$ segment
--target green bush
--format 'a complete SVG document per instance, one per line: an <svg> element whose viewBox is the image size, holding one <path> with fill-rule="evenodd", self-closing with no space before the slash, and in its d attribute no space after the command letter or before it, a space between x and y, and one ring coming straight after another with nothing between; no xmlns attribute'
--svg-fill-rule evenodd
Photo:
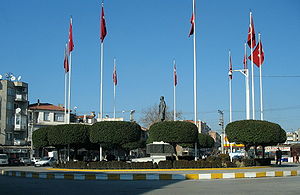
<svg viewBox="0 0 300 195"><path fill-rule="evenodd" d="M243 120L239 121L235 121L227 125L225 130L229 141L232 142L244 144L247 148L251 146L257 146L262 145L260 146L276 145L276 144L285 142L286 138L286 134L284 130L278 124L269 122L268 121L254 120Z"/></svg>
<svg viewBox="0 0 300 195"><path fill-rule="evenodd" d="M36 148L41 148L49 145L48 138L48 131L49 127L43 127L39 129L38 129L34 131L33 130L32 136L33 146Z"/></svg>
<svg viewBox="0 0 300 195"><path fill-rule="evenodd" d="M130 164L132 169L152 169L154 168L154 164L151 162L131 162Z"/></svg>
<svg viewBox="0 0 300 195"><path fill-rule="evenodd" d="M222 163L222 167L226 168L237 167L236 163L230 161L226 161Z"/></svg>
<svg viewBox="0 0 300 195"><path fill-rule="evenodd" d="M130 143L139 141L141 136L141 128L138 124L134 122L118 121L103 121L94 124L91 126L90 135L90 140L92 143L105 144L109 145L113 147L121 147L123 144L126 148L137 147L132 145L135 145L133 144L128 144Z"/></svg>
<svg viewBox="0 0 300 195"><path fill-rule="evenodd" d="M181 160L176 160L178 161L174 161L173 164L173 168L179 169L184 168L191 168L192 166L191 165L193 164L189 163L193 161Z"/></svg>
<svg viewBox="0 0 300 195"><path fill-rule="evenodd" d="M271 165L271 159L270 158L267 158L263 159L254 159L255 163L255 166L266 166Z"/></svg>
<svg viewBox="0 0 300 195"><path fill-rule="evenodd" d="M243 159L242 161L245 167L255 166L255 160L253 159Z"/></svg>
<svg viewBox="0 0 300 195"><path fill-rule="evenodd" d="M173 164L172 161L160 161L158 164L158 168L161 169L172 169L173 168Z"/></svg>
<svg viewBox="0 0 300 195"><path fill-rule="evenodd" d="M230 161L230 157L229 154L219 154L220 159L221 157L222 162L226 161Z"/></svg>
<svg viewBox="0 0 300 195"><path fill-rule="evenodd" d="M198 144L200 148L210 148L214 147L215 143L214 139L209 135L207 134L199 133L198 136Z"/></svg>
<svg viewBox="0 0 300 195"><path fill-rule="evenodd" d="M188 122L180 121L166 121L162 122L159 122L152 125L149 130L149 138L148 143L151 143L155 141L162 141L168 143L172 145L183 143L193 143L197 142L197 138L198 130L196 125L192 123Z"/></svg>

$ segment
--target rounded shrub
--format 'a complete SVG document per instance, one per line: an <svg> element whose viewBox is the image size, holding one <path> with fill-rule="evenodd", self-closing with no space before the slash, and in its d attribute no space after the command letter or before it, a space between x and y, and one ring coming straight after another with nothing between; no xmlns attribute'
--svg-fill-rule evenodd
<svg viewBox="0 0 300 195"><path fill-rule="evenodd" d="M159 122L152 125L149 130L149 141L147 142L161 141L166 142L172 144L177 143L175 144L186 143L193 143L197 142L198 134L198 130L196 125L192 123L183 121L165 121L163 122Z"/></svg>
<svg viewBox="0 0 300 195"><path fill-rule="evenodd" d="M41 148L49 145L48 138L48 131L49 127L43 127L38 129L34 131L33 131L32 135L32 139L33 145L35 148Z"/></svg>
<svg viewBox="0 0 300 195"><path fill-rule="evenodd" d="M126 144L131 142L135 142L139 140L141 136L141 126L134 122L120 121L103 121L101 122L95 123L95 124L91 126L90 135L89 137L91 142L94 143L103 144L107 143L108 144L122 146L120 145Z"/></svg>

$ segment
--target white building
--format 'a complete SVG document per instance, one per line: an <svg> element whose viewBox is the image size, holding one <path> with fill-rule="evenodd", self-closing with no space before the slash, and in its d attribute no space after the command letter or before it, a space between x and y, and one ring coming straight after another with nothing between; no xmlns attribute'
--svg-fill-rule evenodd
<svg viewBox="0 0 300 195"><path fill-rule="evenodd" d="M28 125L28 141L32 141L32 132L42 127L47 126L65 124L64 118L65 116L65 108L60 106L56 106L48 103L42 103L38 102L34 104L30 104L28 107L29 122Z"/></svg>

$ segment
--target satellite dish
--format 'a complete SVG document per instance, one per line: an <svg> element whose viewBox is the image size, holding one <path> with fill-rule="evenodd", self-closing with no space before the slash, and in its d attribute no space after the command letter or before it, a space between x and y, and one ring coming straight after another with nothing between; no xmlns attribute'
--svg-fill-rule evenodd
<svg viewBox="0 0 300 195"><path fill-rule="evenodd" d="M19 82L21 80L21 76L20 75L17 79Z"/></svg>
<svg viewBox="0 0 300 195"><path fill-rule="evenodd" d="M16 111L17 114L21 112L21 108L17 108Z"/></svg>
<svg viewBox="0 0 300 195"><path fill-rule="evenodd" d="M3 78L1 74L0 76L0 80Z"/></svg>
<svg viewBox="0 0 300 195"><path fill-rule="evenodd" d="M11 81L15 81L16 79L16 77L12 75L10 79Z"/></svg>

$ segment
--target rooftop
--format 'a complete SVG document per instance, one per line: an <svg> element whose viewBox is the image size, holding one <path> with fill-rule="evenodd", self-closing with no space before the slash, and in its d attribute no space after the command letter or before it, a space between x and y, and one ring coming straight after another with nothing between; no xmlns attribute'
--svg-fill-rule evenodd
<svg viewBox="0 0 300 195"><path fill-rule="evenodd" d="M64 107L56 106L52 104L46 103L37 103L33 104L30 104L28 108L30 110L43 110L58 111L65 111L65 108Z"/></svg>

